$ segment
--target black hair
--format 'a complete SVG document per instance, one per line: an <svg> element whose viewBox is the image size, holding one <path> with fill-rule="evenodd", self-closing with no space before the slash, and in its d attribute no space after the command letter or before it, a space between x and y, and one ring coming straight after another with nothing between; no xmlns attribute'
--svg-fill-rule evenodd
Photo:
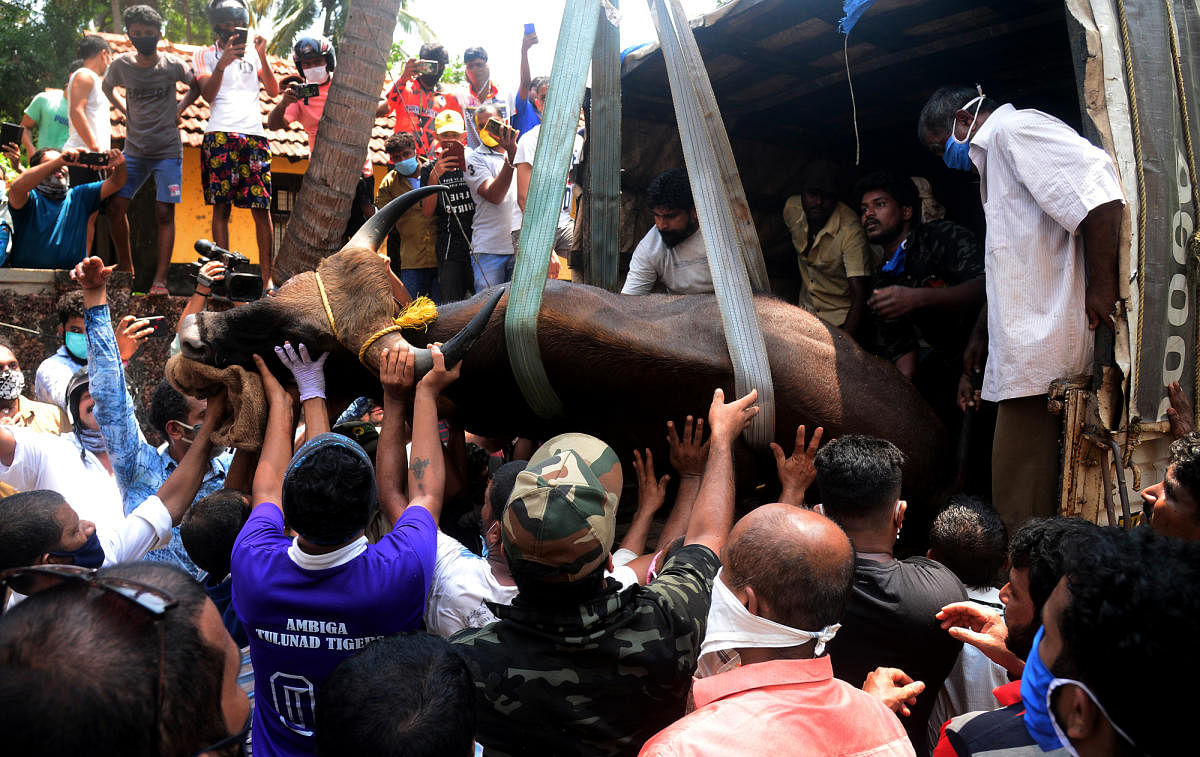
<svg viewBox="0 0 1200 757"><path fill-rule="evenodd" d="M229 574L232 549L239 533L249 516L250 507L241 491L223 488L194 502L181 521L179 534L185 549L194 563L212 577L220 579Z"/></svg>
<svg viewBox="0 0 1200 757"><path fill-rule="evenodd" d="M653 177L647 187L646 194L646 205L651 208L660 207L678 210L690 211L695 208L688 176L685 170L681 168L673 168L664 171Z"/></svg>
<svg viewBox="0 0 1200 757"><path fill-rule="evenodd" d="M980 95L975 87L961 86L943 86L933 93L922 109L918 121L917 138L923 143L927 135L935 137L949 135L956 112L961 109L970 101ZM990 113L999 107L1000 103L986 96L982 103L978 105L980 114ZM972 113L976 106L972 105Z"/></svg>
<svg viewBox="0 0 1200 757"><path fill-rule="evenodd" d="M149 420L153 428L159 431L165 441L170 439L166 429L168 422L173 420L182 423L186 423L188 415L188 405L187 398L163 378L153 390L149 415Z"/></svg>
<svg viewBox="0 0 1200 757"><path fill-rule="evenodd" d="M514 460L500 466L491 476L492 485L489 494L489 503L491 504L493 517L498 521L502 519L518 475L529 463L525 460Z"/></svg>
<svg viewBox="0 0 1200 757"><path fill-rule="evenodd" d="M1068 547L1067 577L1070 599L1057 619L1062 641L1061 653L1050 667L1055 676L1076 680L1086 685L1106 711L1108 721L1128 735L1132 745L1117 736L1124 753L1162 756L1180 753L1182 733L1194 709L1188 697L1165 694L1181 681L1193 680L1200 672L1200 656L1190 652L1200 634L1200 545L1159 536L1147 528L1128 532L1105 528L1098 537ZM1146 695L1158 692L1153 719L1142 716Z"/></svg>
<svg viewBox="0 0 1200 757"><path fill-rule="evenodd" d="M869 191L883 191L890 195L900 207L909 207L913 213L911 222L915 225L920 223L921 200L919 192L915 184L910 177L891 173L886 171L877 171L857 180L853 190L853 195L856 199L855 207L861 204L863 196Z"/></svg>
<svg viewBox="0 0 1200 757"><path fill-rule="evenodd" d="M409 132L398 132L391 135L385 140L384 147L385 151L390 154L401 151L407 148L416 149L416 143L414 135Z"/></svg>
<svg viewBox="0 0 1200 757"><path fill-rule="evenodd" d="M56 519L56 514L65 500L60 493L49 490L31 490L16 493L0 499L0 570L33 565L40 556L61 546L63 527Z"/></svg>
<svg viewBox="0 0 1200 757"><path fill-rule="evenodd" d="M158 561L122 564L102 571L100 575L140 581L170 593L179 603L162 617L162 646L153 616L118 594L92 591L78 582L66 582L29 597L6 615L0 626L0 709L5 735L5 748L15 754L59 754L84 753L184 757L228 734L221 705L224 650L207 644L197 625L208 598L198 584L179 568ZM162 655L163 683L158 735L149 725L155 721L160 650Z"/></svg>
<svg viewBox="0 0 1200 757"><path fill-rule="evenodd" d="M339 446L329 446L311 452L297 465L289 470L283 482L283 511L288 526L305 538L324 545L342 543L369 523L375 484L371 467L350 451Z"/></svg>
<svg viewBox="0 0 1200 757"><path fill-rule="evenodd" d="M854 575L854 552L847 538L840 544L826 544L798 538L790 513L776 506L770 512L765 511L742 531L736 541L728 542L721 557L726 579L734 589L750 585L772 610L772 620L796 629L816 631L841 621L852 590Z"/></svg>
<svg viewBox="0 0 1200 757"><path fill-rule="evenodd" d="M488 62L488 56L486 50L483 48L478 46L474 46L466 49L463 54L463 59L465 63L467 60L481 59Z"/></svg>
<svg viewBox="0 0 1200 757"><path fill-rule="evenodd" d="M985 588L993 585L1007 557L1008 539L1007 529L996 510L980 497L962 494L951 497L946 507L936 516L930 529L929 544L933 558L950 569L965 585L976 588Z"/></svg>
<svg viewBox="0 0 1200 757"><path fill-rule="evenodd" d="M532 79L530 84L531 99L535 96L542 86L547 86L550 82L550 76L537 76Z"/></svg>
<svg viewBox="0 0 1200 757"><path fill-rule="evenodd" d="M468 757L473 753L476 721L473 678L466 664L448 641L421 631L387 637L368 644L361 652L342 661L317 690L316 753L321 757L358 757L362 755L388 755L392 757Z"/></svg>
<svg viewBox="0 0 1200 757"><path fill-rule="evenodd" d="M85 62L81 59L77 58L70 62L67 68L68 76L83 66Z"/></svg>
<svg viewBox="0 0 1200 757"><path fill-rule="evenodd" d="M421 59L430 60L436 60L444 65L449 62L449 57L447 52L443 45L437 42L427 42L421 45L418 55Z"/></svg>
<svg viewBox="0 0 1200 757"><path fill-rule="evenodd" d="M876 526L875 519L891 518L892 507L900 495L904 457L898 448L889 441L862 435L846 435L833 440L819 450L814 460L819 488L825 513L841 525L864 526Z"/></svg>
<svg viewBox="0 0 1200 757"><path fill-rule="evenodd" d="M1052 517L1028 521L1013 535L1009 548L1010 570L1022 569L1027 571L1030 597L1035 607L1034 629L1041 624L1042 610L1046 601L1065 572L1067 548L1071 543L1088 541L1100 531L1100 526L1076 518Z"/></svg>
<svg viewBox="0 0 1200 757"><path fill-rule="evenodd" d="M103 37L95 34L88 34L83 37L78 44L77 49L77 57L84 61L88 60L100 53L106 51L111 51L111 47Z"/></svg>
<svg viewBox="0 0 1200 757"><path fill-rule="evenodd" d="M153 7L146 5L134 5L125 9L122 15L123 25L127 31L132 24L140 24L157 28L161 31L163 24L163 19L159 13Z"/></svg>
<svg viewBox="0 0 1200 757"><path fill-rule="evenodd" d="M1200 433L1192 432L1187 435L1172 442L1170 447L1171 463L1174 467L1174 478L1197 506L1192 513L1192 519L1200 524Z"/></svg>
<svg viewBox="0 0 1200 757"><path fill-rule="evenodd" d="M85 318L85 310L82 290L75 289L66 292L58 298L55 306L60 325L64 327L71 318ZM33 161L41 162L41 156L46 149L36 151L31 159L31 165L37 165Z"/></svg>

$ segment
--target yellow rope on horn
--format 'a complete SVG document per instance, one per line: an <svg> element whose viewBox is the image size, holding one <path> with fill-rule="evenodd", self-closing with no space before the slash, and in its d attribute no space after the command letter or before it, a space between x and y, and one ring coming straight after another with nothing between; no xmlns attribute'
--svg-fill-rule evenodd
<svg viewBox="0 0 1200 757"><path fill-rule="evenodd" d="M424 329L438 317L437 307L428 297L420 296L410 302L393 320L392 324L373 333L363 344L358 353L358 359L362 362L368 350L376 340L387 334L404 329L419 328Z"/></svg>

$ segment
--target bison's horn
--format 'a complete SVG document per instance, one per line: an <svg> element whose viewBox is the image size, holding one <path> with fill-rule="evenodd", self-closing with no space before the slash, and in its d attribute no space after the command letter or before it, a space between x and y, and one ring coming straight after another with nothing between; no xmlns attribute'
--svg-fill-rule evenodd
<svg viewBox="0 0 1200 757"><path fill-rule="evenodd" d="M402 215L418 201L435 192L449 190L445 185L430 185L410 191L392 200L365 222L349 241L346 248L365 248L374 252L382 245L388 234Z"/></svg>
<svg viewBox="0 0 1200 757"><path fill-rule="evenodd" d="M442 346L447 368L451 368L463 359L470 348L483 331L505 290L503 285L495 290L487 301L463 329ZM433 368L432 351L426 348L415 348L415 375L418 380Z"/></svg>

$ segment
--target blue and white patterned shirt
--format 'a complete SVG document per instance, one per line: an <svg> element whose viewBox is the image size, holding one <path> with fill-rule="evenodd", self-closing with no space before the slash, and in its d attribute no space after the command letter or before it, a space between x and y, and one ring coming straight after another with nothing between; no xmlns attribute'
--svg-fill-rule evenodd
<svg viewBox="0 0 1200 757"><path fill-rule="evenodd" d="M137 421L134 404L128 392L121 360L108 306L102 305L86 309L86 322L90 392L95 404L94 413L106 443L110 460L123 498L124 512L128 514L160 488L177 465L168 453L166 444L157 448L146 441ZM176 527L172 528L173 538L168 546L147 553L147 560L175 563L196 577L201 573L187 555ZM211 460L198 492L197 500L222 488L231 457L229 452Z"/></svg>

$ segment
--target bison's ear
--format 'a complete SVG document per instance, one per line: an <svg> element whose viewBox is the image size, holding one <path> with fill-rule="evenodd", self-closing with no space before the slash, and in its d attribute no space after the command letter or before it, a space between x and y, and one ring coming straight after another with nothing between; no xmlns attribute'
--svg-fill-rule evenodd
<svg viewBox="0 0 1200 757"><path fill-rule="evenodd" d="M343 249L367 249L374 252L380 247L390 231L403 214L417 202L430 194L441 191L448 191L448 187L441 185L429 185L408 192L394 199L374 214L355 234Z"/></svg>

